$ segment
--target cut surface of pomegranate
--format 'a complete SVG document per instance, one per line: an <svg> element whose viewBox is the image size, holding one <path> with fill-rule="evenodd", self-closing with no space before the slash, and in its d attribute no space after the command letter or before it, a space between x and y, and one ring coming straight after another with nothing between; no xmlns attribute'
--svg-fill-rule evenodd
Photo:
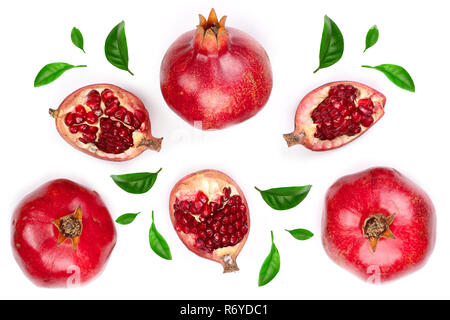
<svg viewBox="0 0 450 320"><path fill-rule="evenodd" d="M179 237L188 248L199 256L222 263L225 272L237 271L236 258L243 246L248 236L250 223L248 206L242 191L232 179L220 171L212 170L204 170L189 175L182 179L174 186L170 198L170 213L172 222Z"/></svg>
<svg viewBox="0 0 450 320"><path fill-rule="evenodd" d="M272 89L272 74L270 62L267 53L259 43L245 32L225 26L226 17L218 18L213 8L207 19L200 14L200 22L196 30L189 31L180 36L168 49L161 64L160 83L162 94L169 107L182 118L195 127L203 130L222 129L246 120L252 117L262 109L268 100Z"/></svg>
<svg viewBox="0 0 450 320"><path fill-rule="evenodd" d="M283 135L289 147L297 144L301 144L310 149L316 151L322 151L336 148L346 144L360 136L365 132L383 116L386 99L384 95L374 89L360 83L349 81L340 81L326 84L310 92L300 103L297 109L295 120L295 129L293 133Z"/></svg>
<svg viewBox="0 0 450 320"><path fill-rule="evenodd" d="M150 120L147 110L141 101L131 93L111 84L96 84L81 88L71 94L65 99L57 110L50 109L50 114L55 118L58 131L63 138L77 149L98 158L116 161L123 161L131 159L148 149L160 151L162 138L154 138L151 134Z"/></svg>

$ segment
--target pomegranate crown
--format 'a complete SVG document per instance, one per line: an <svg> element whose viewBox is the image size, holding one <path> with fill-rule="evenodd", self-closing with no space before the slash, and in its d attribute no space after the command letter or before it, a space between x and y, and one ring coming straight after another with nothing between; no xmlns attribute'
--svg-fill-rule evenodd
<svg viewBox="0 0 450 320"><path fill-rule="evenodd" d="M215 12L214 8L212 8L209 15L207 21L206 19L203 15L199 14L199 21L200 19L199 25L206 33L209 32L213 32L216 36L216 38L220 31L224 31L225 29L226 16L223 16L219 21Z"/></svg>
<svg viewBox="0 0 450 320"><path fill-rule="evenodd" d="M195 42L198 47L203 51L210 53L215 53L226 46L225 45L227 42L227 34L225 26L227 16L224 16L219 20L213 7L212 8L207 20L203 15L199 14L199 25L197 26L197 30Z"/></svg>

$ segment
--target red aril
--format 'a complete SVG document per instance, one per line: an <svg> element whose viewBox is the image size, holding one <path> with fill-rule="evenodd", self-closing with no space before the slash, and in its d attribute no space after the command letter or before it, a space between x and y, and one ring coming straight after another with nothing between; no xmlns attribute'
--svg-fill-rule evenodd
<svg viewBox="0 0 450 320"><path fill-rule="evenodd" d="M160 75L160 81L162 93L169 107L173 110L188 123L204 130L215 129L221 129L248 119L261 110L266 103L270 95L272 87L272 74L269 59L263 47L254 39L242 31L233 28L225 27L226 17L222 17L219 21L213 8L207 20L200 14L200 23L196 29L183 34L170 47L163 58Z"/></svg>
<svg viewBox="0 0 450 320"><path fill-rule="evenodd" d="M316 151L322 151L337 148L346 144L354 140L365 132L377 122L384 114L384 108L386 100L385 96L379 92L363 84L351 81L340 81L326 84L312 91L303 98L298 107L295 117L295 129L293 133L283 135L289 147L298 144L302 144L307 148Z"/></svg>
<svg viewBox="0 0 450 320"><path fill-rule="evenodd" d="M154 138L151 133L150 118L144 105L136 96L129 92L111 84L94 84L79 89L68 96L61 104L57 110L50 109L50 113L55 119L58 132L67 142L79 150L98 158L115 161L123 161L132 159L148 149L160 151L162 138Z"/></svg>
<svg viewBox="0 0 450 320"><path fill-rule="evenodd" d="M60 179L51 181L43 185L24 198L13 213L12 222L11 242L15 259L25 274L37 285L45 287L67 287L88 282L102 271L116 243L116 232L114 224L108 211L97 192L89 190L84 187L69 180Z"/></svg>
<svg viewBox="0 0 450 320"><path fill-rule="evenodd" d="M322 222L322 241L326 252L333 261L365 280L376 283L394 279L412 272L423 266L433 250L436 236L436 220L434 207L430 199L424 191L397 171L389 168L374 168L340 178L329 189L326 196L325 210Z"/></svg>
<svg viewBox="0 0 450 320"><path fill-rule="evenodd" d="M203 170L189 175L180 180L174 187L171 193L169 205L171 220L178 235L187 248L199 256L218 262L224 267L224 272L231 272L239 270L236 263L236 258L244 245L248 235L250 224L248 205L241 189L228 175L216 170Z"/></svg>

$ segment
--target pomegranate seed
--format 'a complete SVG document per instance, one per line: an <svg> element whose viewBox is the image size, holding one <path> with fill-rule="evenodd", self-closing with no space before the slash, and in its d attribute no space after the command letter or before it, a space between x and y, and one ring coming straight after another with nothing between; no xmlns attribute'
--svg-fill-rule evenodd
<svg viewBox="0 0 450 320"><path fill-rule="evenodd" d="M79 105L78 105L75 107L75 111L76 115L83 117L87 116L86 115L86 111L84 107L85 106Z"/></svg>
<svg viewBox="0 0 450 320"><path fill-rule="evenodd" d="M97 109L93 111L93 112L96 117L99 117L103 115L103 111L101 109Z"/></svg>
<svg viewBox="0 0 450 320"><path fill-rule="evenodd" d="M205 218L209 216L211 212L209 206L205 205L204 204L203 209L201 213L201 216Z"/></svg>
<svg viewBox="0 0 450 320"><path fill-rule="evenodd" d="M78 127L76 126L72 126L70 127L69 128L70 132L74 134L78 132Z"/></svg>
<svg viewBox="0 0 450 320"><path fill-rule="evenodd" d="M203 203L207 203L208 202L208 198L202 191L198 191L196 198L199 201Z"/></svg>
<svg viewBox="0 0 450 320"><path fill-rule="evenodd" d="M227 246L229 245L229 240L230 242L229 238L230 239L228 235L223 235L222 238L222 246L226 247Z"/></svg>
<svg viewBox="0 0 450 320"><path fill-rule="evenodd" d="M101 97L103 101L104 102L105 102L110 99L114 97L114 96L113 92L109 89L104 89L101 95Z"/></svg>
<svg viewBox="0 0 450 320"><path fill-rule="evenodd" d="M231 193L231 189L230 187L227 187L223 188L224 199L228 200L230 197Z"/></svg>
<svg viewBox="0 0 450 320"><path fill-rule="evenodd" d="M97 118L94 113L95 112L91 111L87 113L86 120L88 123L93 124L97 122Z"/></svg>
<svg viewBox="0 0 450 320"><path fill-rule="evenodd" d="M213 223L212 226L212 230L215 232L219 231L219 229L221 225L219 221L217 221Z"/></svg>
<svg viewBox="0 0 450 320"><path fill-rule="evenodd" d="M91 100L87 100L86 103L87 106L92 109L99 109L100 107L100 101Z"/></svg>
<svg viewBox="0 0 450 320"><path fill-rule="evenodd" d="M104 100L105 106L107 109L115 107L119 108L118 107L120 106L120 102L118 98L114 97L113 97L109 99L105 101Z"/></svg>
<svg viewBox="0 0 450 320"><path fill-rule="evenodd" d="M85 118L81 116L77 115L76 114L74 120L76 124L79 124L85 121Z"/></svg>
<svg viewBox="0 0 450 320"><path fill-rule="evenodd" d="M89 128L90 127L84 124L79 126L78 127L79 131L84 133L88 132Z"/></svg>
<svg viewBox="0 0 450 320"><path fill-rule="evenodd" d="M374 121L374 119L370 116L368 117L363 119L361 123L364 127L370 127Z"/></svg>
<svg viewBox="0 0 450 320"><path fill-rule="evenodd" d="M216 212L219 206L218 207L218 203L214 202L210 202L209 206L210 210L212 213Z"/></svg>
<svg viewBox="0 0 450 320"><path fill-rule="evenodd" d="M65 123L67 126L71 126L75 123L75 119L73 118L75 118L73 113L68 113L65 118Z"/></svg>
<svg viewBox="0 0 450 320"><path fill-rule="evenodd" d="M128 130L125 128L121 128L123 129L119 130L119 136L124 137L128 135Z"/></svg>
<svg viewBox="0 0 450 320"><path fill-rule="evenodd" d="M184 211L188 211L190 206L190 202L189 202L185 200L184 200L180 202L180 208Z"/></svg>
<svg viewBox="0 0 450 320"><path fill-rule="evenodd" d="M146 116L141 110L137 110L135 113L135 117L137 121L141 124L146 121Z"/></svg>

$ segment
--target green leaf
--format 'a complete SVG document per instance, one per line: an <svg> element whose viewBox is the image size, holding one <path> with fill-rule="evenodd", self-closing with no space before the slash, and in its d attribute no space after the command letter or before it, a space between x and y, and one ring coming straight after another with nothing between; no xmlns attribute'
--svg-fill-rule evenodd
<svg viewBox="0 0 450 320"><path fill-rule="evenodd" d="M343 54L344 50L344 40L341 32L336 24L329 17L325 15L324 20L324 24L321 42L320 48L319 61L319 67L313 72L316 73L320 69L329 67L339 61Z"/></svg>
<svg viewBox="0 0 450 320"><path fill-rule="evenodd" d="M261 190L256 187L254 188L259 191L264 201L271 207L276 210L285 210L290 209L295 207L305 199L309 192L312 186L310 184L305 186L286 187L267 189L269 190Z"/></svg>
<svg viewBox="0 0 450 320"><path fill-rule="evenodd" d="M152 224L149 233L149 241L151 249L159 256L164 259L168 260L172 260L171 252L169 247L166 241L163 237L157 230L154 223L154 213L152 210Z"/></svg>
<svg viewBox="0 0 450 320"><path fill-rule="evenodd" d="M315 235L310 231L305 229L301 229L287 230L286 228L286 231L290 233L295 239L300 240L305 240L309 239Z"/></svg>
<svg viewBox="0 0 450 320"><path fill-rule="evenodd" d="M376 25L373 25L368 31L366 37L366 46L364 52L368 49L374 45L375 45L378 40L379 36L379 31Z"/></svg>
<svg viewBox="0 0 450 320"><path fill-rule="evenodd" d="M260 287L265 285L274 279L278 273L280 269L280 256L278 250L275 245L274 242L273 232L271 231L272 244L270 253L266 258L260 270L258 284Z"/></svg>
<svg viewBox="0 0 450 320"><path fill-rule="evenodd" d="M120 216L116 219L116 223L122 224L123 225L127 225L133 222L137 216L138 214L139 216L140 212L136 213L127 213Z"/></svg>
<svg viewBox="0 0 450 320"><path fill-rule="evenodd" d="M125 174L119 175L111 175L111 177L116 184L125 191L129 193L136 194L142 194L148 192L152 187L156 181L158 174L162 169L162 168L155 173L146 172Z"/></svg>
<svg viewBox="0 0 450 320"><path fill-rule="evenodd" d="M73 44L80 49L85 53L84 46L84 40L82 34L78 28L74 27L71 32L71 39Z"/></svg>
<svg viewBox="0 0 450 320"><path fill-rule="evenodd" d="M131 75L135 75L128 69L128 61L129 63L127 43L125 31L125 22L123 21L117 25L113 28L107 37L105 43L105 55L108 61L114 66L122 70L128 71Z"/></svg>
<svg viewBox="0 0 450 320"><path fill-rule="evenodd" d="M88 67L85 65L73 65L66 63L60 62L55 63L51 63L44 66L39 72L36 77L34 81L34 87L37 87L49 84L61 76L65 71L75 68Z"/></svg>
<svg viewBox="0 0 450 320"><path fill-rule="evenodd" d="M376 66L370 66L364 65L361 67L375 69L384 73L387 78L396 85L401 88L415 93L415 85L412 78L408 72L402 67L397 65L391 64L384 64Z"/></svg>

